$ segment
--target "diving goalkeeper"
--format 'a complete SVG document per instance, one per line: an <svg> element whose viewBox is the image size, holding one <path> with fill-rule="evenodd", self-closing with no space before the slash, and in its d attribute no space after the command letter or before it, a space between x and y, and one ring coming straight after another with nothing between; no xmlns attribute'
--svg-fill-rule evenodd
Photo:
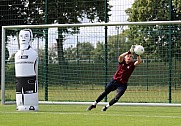
<svg viewBox="0 0 181 126"><path fill-rule="evenodd" d="M102 108L102 111L106 111L109 107L116 103L125 92L127 88L127 86L128 80L135 68L135 66L136 66L142 63L142 61L140 55L137 55L137 59L135 62L133 59L134 47L136 46L132 45L129 51L122 54L118 57L118 61L119 63L117 70L114 75L113 77L108 84L105 89L102 93L92 105L87 108L87 110L93 110L91 109L96 108L96 105L107 95L111 92L117 90L117 94L115 96L107 105Z"/></svg>

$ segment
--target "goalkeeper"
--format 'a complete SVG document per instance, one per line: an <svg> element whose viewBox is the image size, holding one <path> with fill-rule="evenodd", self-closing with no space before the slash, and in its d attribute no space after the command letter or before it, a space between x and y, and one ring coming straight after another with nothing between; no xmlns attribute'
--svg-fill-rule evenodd
<svg viewBox="0 0 181 126"><path fill-rule="evenodd" d="M142 63L141 57L139 55L135 55L137 56L137 60L135 61L133 61L134 45L132 45L129 51L122 54L118 57L118 60L119 64L117 70L114 75L110 82L108 84L104 91L91 106L88 107L87 110L93 110L91 109L96 108L96 105L107 95L111 92L117 90L117 94L115 96L107 105L102 108L102 111L106 111L109 107L116 103L125 92L127 88L127 84L128 80L135 68L135 66L136 66Z"/></svg>

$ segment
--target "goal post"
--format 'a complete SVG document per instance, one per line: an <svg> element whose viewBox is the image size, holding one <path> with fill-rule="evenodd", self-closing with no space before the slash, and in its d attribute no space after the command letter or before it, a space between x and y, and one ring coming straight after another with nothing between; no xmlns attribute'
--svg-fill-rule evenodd
<svg viewBox="0 0 181 126"><path fill-rule="evenodd" d="M181 70L181 52L179 52L181 41L179 37L181 34L181 21L152 21L148 22L125 22L103 23L62 24L25 25L6 26L2 26L2 34L1 79L1 104L14 103L15 99L15 79L13 53L17 52L18 38L10 35L8 31L14 31L14 33L21 29L28 28L33 29L34 39L33 45L40 57L40 64L38 70L40 103L50 104L48 103L57 104L88 104L96 99L99 94L104 90L105 78L109 80L114 73L117 65L116 59L119 54L129 49L132 44L142 44L145 48L145 54L142 56L143 60L143 64L139 67L138 67L130 78L129 85L127 91L117 104L118 105L135 105L168 106L173 104L168 104L173 102L176 106L180 106L181 99L179 96L179 92L181 89L180 81L181 82L180 74ZM45 64L44 53L48 53L48 72L45 70ZM104 37L110 38L108 40L108 49L104 51ZM45 73L47 74L48 80L48 92L45 92ZM45 37L47 33L48 37L48 52L45 52ZM108 64L108 77L105 76L105 59ZM108 35L104 34L104 29L106 25L108 28ZM107 60L104 56L105 51L109 52ZM6 48L10 54L10 56L6 58ZM114 93L108 97L108 100L114 96ZM48 94L48 101L45 100L45 95ZM48 33L45 32L45 29L51 30ZM69 32L64 32L66 28ZM79 32L75 30L79 28Z"/></svg>
<svg viewBox="0 0 181 126"><path fill-rule="evenodd" d="M5 30L2 26L2 40L1 47L2 45L1 52L1 56L2 54L1 59L1 103L4 104L5 104Z"/></svg>

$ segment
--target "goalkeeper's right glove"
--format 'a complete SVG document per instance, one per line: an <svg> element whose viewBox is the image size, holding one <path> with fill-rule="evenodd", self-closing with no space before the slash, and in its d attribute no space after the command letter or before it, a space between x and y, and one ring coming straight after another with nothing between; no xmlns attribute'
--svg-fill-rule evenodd
<svg viewBox="0 0 181 126"><path fill-rule="evenodd" d="M134 51L135 45L132 45L129 51L132 53L134 53Z"/></svg>

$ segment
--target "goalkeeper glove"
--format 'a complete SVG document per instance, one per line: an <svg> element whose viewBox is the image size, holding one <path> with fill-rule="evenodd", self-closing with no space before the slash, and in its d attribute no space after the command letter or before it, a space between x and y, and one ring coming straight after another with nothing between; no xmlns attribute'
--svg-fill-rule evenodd
<svg viewBox="0 0 181 126"><path fill-rule="evenodd" d="M129 51L129 52L134 53L134 51L135 45L132 45Z"/></svg>

